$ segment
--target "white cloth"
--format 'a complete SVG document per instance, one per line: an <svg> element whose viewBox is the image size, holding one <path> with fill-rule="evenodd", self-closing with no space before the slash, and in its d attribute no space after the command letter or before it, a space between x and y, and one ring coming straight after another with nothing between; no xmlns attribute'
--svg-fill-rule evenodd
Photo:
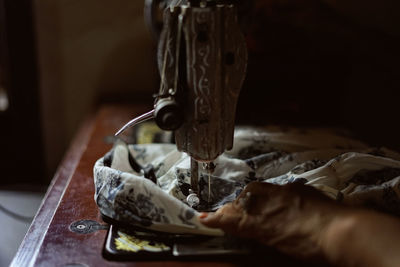
<svg viewBox="0 0 400 267"><path fill-rule="evenodd" d="M350 204L363 205L400 215L400 154L386 149L368 148L365 144L340 134L322 129L304 130L294 129L241 127L236 129L233 149L221 155L215 162L216 167L211 178L211 200L214 209L234 200L250 181L262 181L277 184L284 184L296 181L300 181L315 187L334 199ZM94 177L96 189L95 200L102 214L115 220L140 226L155 230L176 233L187 233L211 235L222 235L221 231L203 226L197 219L198 212L185 204L190 186L190 158L184 153L177 151L175 144L154 144L128 145L118 141L111 152L97 161L94 167ZM157 184L144 177L143 171L138 170L136 165L149 166L153 168L157 180ZM199 177L204 199L208 194L208 173Z"/></svg>

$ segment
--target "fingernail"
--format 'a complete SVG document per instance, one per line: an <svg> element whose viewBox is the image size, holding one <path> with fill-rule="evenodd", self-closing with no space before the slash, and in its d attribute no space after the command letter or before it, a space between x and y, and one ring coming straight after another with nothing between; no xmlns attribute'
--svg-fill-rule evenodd
<svg viewBox="0 0 400 267"><path fill-rule="evenodd" d="M199 216L200 219L203 219L207 217L208 215L208 213L202 212Z"/></svg>

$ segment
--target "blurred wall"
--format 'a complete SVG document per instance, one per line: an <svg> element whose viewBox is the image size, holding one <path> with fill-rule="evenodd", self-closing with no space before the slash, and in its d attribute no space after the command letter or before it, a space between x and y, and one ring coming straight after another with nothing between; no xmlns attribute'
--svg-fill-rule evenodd
<svg viewBox="0 0 400 267"><path fill-rule="evenodd" d="M92 110L97 100L102 96L132 94L139 96L145 94L150 99L156 85L157 77L154 60L154 43L144 23L143 16L143 1L115 0L111 1L101 0L36 0L33 7L35 19L38 58L41 108L47 169L49 178L52 176L69 143L83 118Z"/></svg>
<svg viewBox="0 0 400 267"><path fill-rule="evenodd" d="M388 0L389 5L382 5L378 9L373 1L315 0L255 0L255 7L250 14L245 28L249 47L249 59L246 79L239 101L237 116L239 122L250 124L255 123L281 123L304 125L318 125L343 126L355 131L362 138L377 144L400 148L399 132L392 118L398 114L397 107L398 98L393 97L399 89L400 42L396 1ZM50 176L53 172L81 121L99 100L128 98L134 101L151 100L151 94L156 91L158 77L155 64L155 44L146 28L142 17L144 0L129 1L125 0L104 1L79 0L35 0L34 7L40 79L41 101L45 151Z"/></svg>

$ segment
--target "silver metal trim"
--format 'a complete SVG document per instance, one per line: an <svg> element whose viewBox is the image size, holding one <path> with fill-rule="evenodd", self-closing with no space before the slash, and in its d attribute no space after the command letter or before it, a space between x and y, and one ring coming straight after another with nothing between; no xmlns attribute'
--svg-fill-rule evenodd
<svg viewBox="0 0 400 267"><path fill-rule="evenodd" d="M149 120L154 118L154 109L137 117L133 119L127 123L119 130L115 133L115 136L117 136L127 129L145 121Z"/></svg>

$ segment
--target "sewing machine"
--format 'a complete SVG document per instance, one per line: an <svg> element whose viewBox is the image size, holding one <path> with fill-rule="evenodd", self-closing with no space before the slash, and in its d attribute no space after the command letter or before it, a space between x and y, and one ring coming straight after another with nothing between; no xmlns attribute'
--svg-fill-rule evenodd
<svg viewBox="0 0 400 267"><path fill-rule="evenodd" d="M153 119L161 129L175 132L175 138L177 149L187 153L191 158L191 189L186 201L188 205L199 210L207 210L207 205L210 201L210 178L214 168L213 161L223 152L232 148L236 107L241 87L245 77L247 61L247 50L245 40L239 26L236 1L205 0L201 1L196 0L178 1L146 1L146 14L155 34L158 38L158 67L161 79L159 91L155 98L154 109L130 121L115 134L118 135L126 129L149 119ZM164 8L163 17L163 26L160 33L157 27L155 12L156 7ZM207 189L199 183L199 172L208 174Z"/></svg>

